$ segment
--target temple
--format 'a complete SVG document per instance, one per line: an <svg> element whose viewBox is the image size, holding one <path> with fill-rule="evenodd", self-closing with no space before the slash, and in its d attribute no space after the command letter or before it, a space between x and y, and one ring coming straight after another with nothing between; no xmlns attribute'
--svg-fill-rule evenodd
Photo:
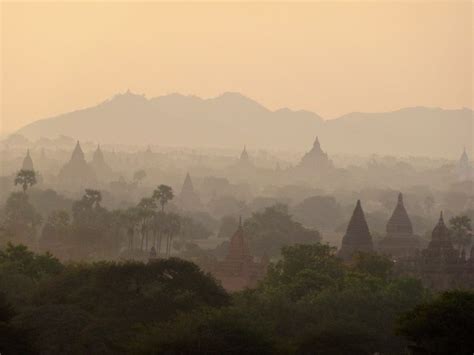
<svg viewBox="0 0 474 355"><path fill-rule="evenodd" d="M380 241L378 247L379 251L383 254L389 255L395 258L413 254L420 246L420 241L418 237L413 234L413 229L412 224L404 205L402 193L399 193L397 204L386 226L386 237Z"/></svg>
<svg viewBox="0 0 474 355"><path fill-rule="evenodd" d="M194 189L190 174L187 173L180 193L178 199L178 203L181 208L185 210L198 210L202 208L202 204L199 196Z"/></svg>
<svg viewBox="0 0 474 355"><path fill-rule="evenodd" d="M351 260L353 255L358 252L373 252L373 247L372 238L361 205L360 200L358 200L355 208L342 241L341 247L338 253L338 256L345 260Z"/></svg>
<svg viewBox="0 0 474 355"><path fill-rule="evenodd" d="M253 288L257 286L258 282L264 278L269 263L268 258L263 257L258 263L250 253L240 218L238 229L231 238L227 256L223 261L215 263L212 267L211 273L219 280L227 291L236 291L248 288Z"/></svg>
<svg viewBox="0 0 474 355"><path fill-rule="evenodd" d="M469 180L472 176L472 174L469 159L465 148L464 146L463 152L459 160L457 167L457 171L458 179L461 181Z"/></svg>
<svg viewBox="0 0 474 355"><path fill-rule="evenodd" d="M59 178L63 183L76 185L79 186L84 186L89 183L96 181L96 176L93 170L87 163L85 159L84 154L80 145L78 140L70 159L62 168L59 174Z"/></svg>
<svg viewBox="0 0 474 355"><path fill-rule="evenodd" d="M30 150L28 149L26 153L26 155L23 160L22 167L21 169L24 170L34 170L34 167L32 159L30 155Z"/></svg>
<svg viewBox="0 0 474 355"><path fill-rule="evenodd" d="M98 145L96 150L94 153L93 158L90 164L96 175L98 177L102 179L106 179L111 177L112 173L112 169L110 167L106 162L102 151L100 147L100 145Z"/></svg>
<svg viewBox="0 0 474 355"><path fill-rule="evenodd" d="M474 287L474 246L471 250L469 259L466 259L466 254L464 250L460 252L456 250L452 244L448 229L445 224L442 211L439 220L437 224L432 231L431 240L427 248L418 253L414 256L404 258L395 264L395 269L398 274L419 278L422 282L424 286L438 290L443 290L457 288L470 288Z"/></svg>
<svg viewBox="0 0 474 355"><path fill-rule="evenodd" d="M312 149L303 156L300 162L297 166L297 169L310 173L324 173L334 168L333 164L326 153L321 149L320 143L318 137L315 138Z"/></svg>

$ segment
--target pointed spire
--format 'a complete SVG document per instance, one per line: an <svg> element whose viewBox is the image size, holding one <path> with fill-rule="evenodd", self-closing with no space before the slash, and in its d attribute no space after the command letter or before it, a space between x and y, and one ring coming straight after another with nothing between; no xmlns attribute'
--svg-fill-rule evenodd
<svg viewBox="0 0 474 355"><path fill-rule="evenodd" d="M246 151L246 146L245 144L242 152L240 158L241 161L247 161L249 160L249 156L247 150Z"/></svg>
<svg viewBox="0 0 474 355"><path fill-rule="evenodd" d="M71 161L80 160L85 160L83 151L82 150L79 140L78 140L74 149L71 157Z"/></svg>
<svg viewBox="0 0 474 355"><path fill-rule="evenodd" d="M317 147L320 148L320 144L318 136L317 135L313 144L313 147Z"/></svg>
<svg viewBox="0 0 474 355"><path fill-rule="evenodd" d="M360 200L357 200L357 202L351 218L348 225L346 233L343 238L341 248L339 251L339 256L346 260L351 258L355 252L369 252L373 250L372 238L367 224Z"/></svg>
<svg viewBox="0 0 474 355"><path fill-rule="evenodd" d="M387 235L390 237L394 236L395 237L404 237L413 235L413 230L411 221L406 210L404 206L403 197L401 191L398 196L398 201L396 206L388 222L386 227Z"/></svg>
<svg viewBox="0 0 474 355"><path fill-rule="evenodd" d="M22 167L23 170L34 170L34 167L32 159L30 155L30 151L28 148L25 156L23 160Z"/></svg>
<svg viewBox="0 0 474 355"><path fill-rule="evenodd" d="M242 217L243 216L239 215L239 228L242 228Z"/></svg>

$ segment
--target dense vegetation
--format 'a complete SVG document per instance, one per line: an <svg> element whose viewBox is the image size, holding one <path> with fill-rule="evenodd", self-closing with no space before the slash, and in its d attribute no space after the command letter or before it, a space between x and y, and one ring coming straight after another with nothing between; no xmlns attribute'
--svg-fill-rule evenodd
<svg viewBox="0 0 474 355"><path fill-rule="evenodd" d="M420 353L441 353L455 342L459 354L468 353L472 346L474 294L459 291L437 296L425 290L417 280L393 277L391 261L374 254L360 254L350 266L335 257L333 248L319 244L283 247L281 260L271 265L267 276L257 289L228 294L210 275L204 273L193 263L176 258L162 259L147 263L131 262L62 263L48 254L35 254L24 247L10 244L0 252L0 353L5 354L91 354L215 353L307 353L330 354L399 354L409 347Z"/></svg>

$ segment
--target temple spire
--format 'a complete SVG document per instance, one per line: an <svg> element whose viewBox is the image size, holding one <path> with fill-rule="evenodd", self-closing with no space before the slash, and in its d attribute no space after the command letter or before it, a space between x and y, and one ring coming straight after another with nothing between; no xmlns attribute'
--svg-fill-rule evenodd
<svg viewBox="0 0 474 355"><path fill-rule="evenodd" d="M32 159L30 155L30 151L28 148L24 159L22 165L22 170L34 170L34 167Z"/></svg>
<svg viewBox="0 0 474 355"><path fill-rule="evenodd" d="M348 225L346 233L343 238L341 248L339 251L338 255L344 259L347 260L351 259L353 254L357 252L371 252L373 249L372 239L365 217L360 200L357 200L357 202L351 218Z"/></svg>

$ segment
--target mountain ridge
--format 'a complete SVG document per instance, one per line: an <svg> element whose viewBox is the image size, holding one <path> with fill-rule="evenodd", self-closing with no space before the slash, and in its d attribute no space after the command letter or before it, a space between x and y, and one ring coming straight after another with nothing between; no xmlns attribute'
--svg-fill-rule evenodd
<svg viewBox="0 0 474 355"><path fill-rule="evenodd" d="M293 110L287 107L271 110L254 100L239 93L227 92L215 97L204 99L197 96L175 93L151 98L128 91L114 96L93 106L42 119L29 124L15 132L31 139L69 135L77 138L111 143L152 144L175 146L210 146L237 147L244 143L261 148L301 150L310 145L316 135L321 137L323 147L332 152L348 152L360 154L430 155L445 156L455 154L466 144L469 148L472 144L474 115L472 109L446 109L417 106L384 112L353 112L328 120L311 111L303 110Z"/></svg>

